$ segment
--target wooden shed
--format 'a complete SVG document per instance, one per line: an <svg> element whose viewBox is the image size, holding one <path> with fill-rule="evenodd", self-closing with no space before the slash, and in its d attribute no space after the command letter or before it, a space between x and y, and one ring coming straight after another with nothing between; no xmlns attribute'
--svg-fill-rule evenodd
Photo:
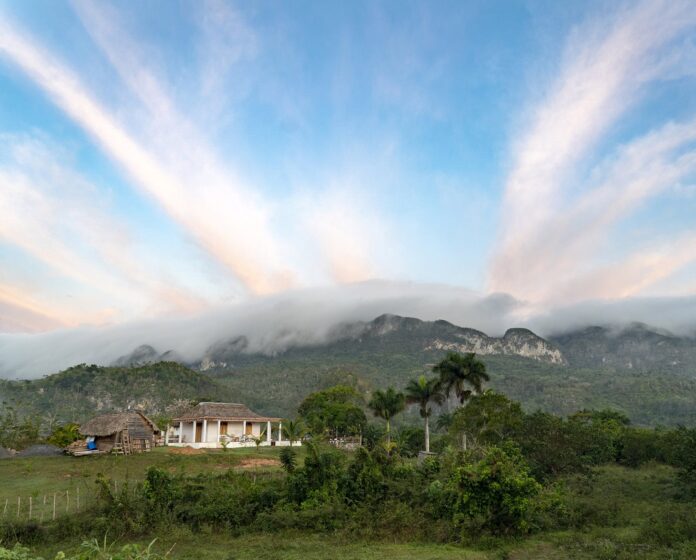
<svg viewBox="0 0 696 560"><path fill-rule="evenodd" d="M97 451L129 454L135 452L142 452L151 450L155 445L155 440L159 433L158 427L144 414L138 411L130 411L126 412L106 414L95 417L81 426L80 431L86 438L94 438Z"/></svg>

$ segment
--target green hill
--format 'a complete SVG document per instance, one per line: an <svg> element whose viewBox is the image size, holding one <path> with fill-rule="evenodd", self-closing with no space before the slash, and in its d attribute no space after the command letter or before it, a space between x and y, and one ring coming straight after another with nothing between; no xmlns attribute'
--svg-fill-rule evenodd
<svg viewBox="0 0 696 560"><path fill-rule="evenodd" d="M125 410L129 408L140 408L152 414L163 413L167 407L181 400L225 400L230 398L230 392L207 376L174 362L160 362L136 367L103 367L81 364L56 374L32 381L0 381L0 401L12 406L23 415L52 416L61 421L82 421L100 412Z"/></svg>
<svg viewBox="0 0 696 560"><path fill-rule="evenodd" d="M112 368L81 365L36 381L0 381L0 397L28 414L55 414L61 419L80 420L101 411L139 407L156 415L178 401L207 400L243 402L259 412L276 416L293 416L301 400L310 392L339 383L353 384L363 392L390 385L401 388L412 378L428 370L449 350L477 352L486 364L491 375L491 387L521 402L527 410L541 409L563 415L585 408L616 408L626 413L636 425L696 425L696 345L693 340L655 331L636 324L620 332L595 327L546 340L525 329L511 329L501 338L490 337L476 330L459 327L443 321L428 322L385 314L370 322L340 325L325 344L276 349L272 355L250 352L249 342L243 337L224 339L212 345L201 359L187 367L174 362L146 363L174 355L171 351L162 356L149 346L142 345Z"/></svg>

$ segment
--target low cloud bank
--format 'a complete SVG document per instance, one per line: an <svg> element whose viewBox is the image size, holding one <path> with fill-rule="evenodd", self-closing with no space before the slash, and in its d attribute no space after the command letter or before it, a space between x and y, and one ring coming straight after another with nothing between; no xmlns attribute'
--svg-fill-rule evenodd
<svg viewBox="0 0 696 560"><path fill-rule="evenodd" d="M321 343L329 339L334 328L343 323L371 320L384 313L416 317L425 320L445 319L455 324L478 329L491 335L500 335L509 327L528 327L543 336L591 325L619 326L636 321L682 334L691 333L696 323L696 297L687 298L627 300L619 302L593 302L539 313L506 294L481 295L465 289L451 286L373 281L348 285L290 292L275 296L254 299L193 317L164 318L101 328L79 328L39 334L0 334L0 376L6 378L33 378L52 373L78 363L108 364L143 344L149 344L159 352L173 350L186 361L199 360L207 348L217 341L243 335L249 339L249 352L275 352L291 346Z"/></svg>

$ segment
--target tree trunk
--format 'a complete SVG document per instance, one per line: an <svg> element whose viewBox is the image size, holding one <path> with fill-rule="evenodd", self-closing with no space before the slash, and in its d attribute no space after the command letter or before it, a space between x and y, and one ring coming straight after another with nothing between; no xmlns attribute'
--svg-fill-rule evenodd
<svg viewBox="0 0 696 560"><path fill-rule="evenodd" d="M425 449L426 453L430 453L430 447L429 436L430 438L429 429L429 417L425 415Z"/></svg>

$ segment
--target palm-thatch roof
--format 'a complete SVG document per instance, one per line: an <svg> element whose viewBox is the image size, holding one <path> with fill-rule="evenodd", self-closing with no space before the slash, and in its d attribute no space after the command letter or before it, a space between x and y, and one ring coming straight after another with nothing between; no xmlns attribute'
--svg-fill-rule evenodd
<svg viewBox="0 0 696 560"><path fill-rule="evenodd" d="M130 411L126 412L114 413L100 415L81 425L80 432L86 436L108 436L127 429L129 424L135 422L139 423L143 421L152 426L154 432L159 432L158 426L144 414L138 411Z"/></svg>
<svg viewBox="0 0 696 560"><path fill-rule="evenodd" d="M188 410L172 421L177 422L190 422L202 420L241 421L252 421L260 422L269 421L276 422L282 420L279 418L262 416L251 410L245 405L236 403L201 402Z"/></svg>

